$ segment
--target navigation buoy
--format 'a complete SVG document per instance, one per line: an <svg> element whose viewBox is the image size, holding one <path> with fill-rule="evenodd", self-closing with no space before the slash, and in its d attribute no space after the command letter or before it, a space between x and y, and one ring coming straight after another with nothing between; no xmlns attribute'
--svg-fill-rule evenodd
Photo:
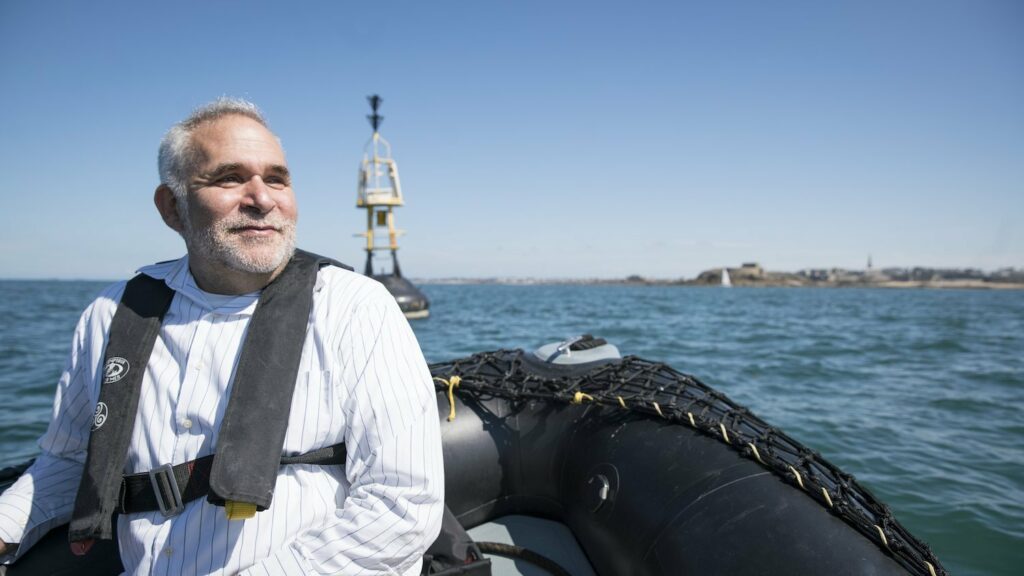
<svg viewBox="0 0 1024 576"><path fill-rule="evenodd" d="M366 249L367 255L364 274L381 282L396 299L404 315L409 319L426 318L429 314L429 301L421 291L402 275L397 256L398 245L397 238L405 232L395 227L394 208L404 205L397 164L392 157L390 144L378 132L384 117L377 113L383 100L378 94L367 97L373 113L367 117L373 129L373 134L365 149L360 171L356 206L367 210L367 231L356 235L366 238ZM391 270L374 271L374 254L379 251L390 251ZM387 243L378 242L377 229L387 230Z"/></svg>

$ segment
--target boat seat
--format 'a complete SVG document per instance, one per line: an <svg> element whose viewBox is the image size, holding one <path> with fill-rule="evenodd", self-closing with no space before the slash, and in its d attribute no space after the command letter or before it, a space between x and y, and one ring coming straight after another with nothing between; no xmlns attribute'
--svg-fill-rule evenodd
<svg viewBox="0 0 1024 576"><path fill-rule="evenodd" d="M540 554L554 561L574 576L596 576L595 572L577 541L567 526L559 522L522 515L510 515L501 517L468 530L469 534L475 542L495 542L519 546ZM524 560L515 560L499 556L487 554L492 562L492 576L551 576L548 572Z"/></svg>

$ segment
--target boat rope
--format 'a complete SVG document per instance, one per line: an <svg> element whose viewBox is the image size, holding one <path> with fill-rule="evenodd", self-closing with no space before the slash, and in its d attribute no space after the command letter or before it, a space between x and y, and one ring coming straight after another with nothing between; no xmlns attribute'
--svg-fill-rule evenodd
<svg viewBox="0 0 1024 576"><path fill-rule="evenodd" d="M948 576L931 549L901 526L889 509L849 475L819 455L696 378L678 371L665 364L628 356L620 361L599 366L585 373L545 374L528 368L522 350L498 350L430 366L439 390L447 390L452 410L449 418L454 418L454 388L458 386L461 399L499 397L514 401L554 400L569 404L589 403L600 409L627 410L641 418L654 418L689 427L698 433L717 439L804 492L832 514L840 518L865 537L874 542L909 572L917 576ZM451 380L459 377L462 385L451 384Z"/></svg>
<svg viewBox="0 0 1024 576"><path fill-rule="evenodd" d="M572 576L570 573L552 560L538 553L523 547L493 542L476 542L477 547L482 552L526 561L543 569L555 576Z"/></svg>
<svg viewBox="0 0 1024 576"><path fill-rule="evenodd" d="M433 379L443 384L447 387L447 393L450 409L447 419L450 422L454 420L456 416L455 402L454 397L454 388L458 387L462 379L457 375L453 375L448 380L438 377L434 377Z"/></svg>

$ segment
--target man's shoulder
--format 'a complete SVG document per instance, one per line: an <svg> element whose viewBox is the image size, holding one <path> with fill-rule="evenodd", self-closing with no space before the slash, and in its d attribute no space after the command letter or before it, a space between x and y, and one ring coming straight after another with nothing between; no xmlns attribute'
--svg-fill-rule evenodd
<svg viewBox="0 0 1024 576"><path fill-rule="evenodd" d="M337 325L347 325L352 321L367 322L376 326L389 316L401 314L394 297L383 284L372 278L356 272L331 266L322 268L320 272L320 280L323 284L318 306L325 314L324 318Z"/></svg>
<svg viewBox="0 0 1024 576"><path fill-rule="evenodd" d="M319 278L333 299L341 299L349 302L354 305L385 301L393 299L382 284L376 280L356 272L335 266L324 266L319 273Z"/></svg>
<svg viewBox="0 0 1024 576"><path fill-rule="evenodd" d="M120 302L128 280L122 280L107 285L99 292L82 312L79 323L79 330L83 330L89 333L104 332L109 326Z"/></svg>
<svg viewBox="0 0 1024 576"><path fill-rule="evenodd" d="M183 286L188 283L189 269L189 262L187 254L177 259L163 261L141 267L136 272L158 280L162 280L173 289L178 290Z"/></svg>
<svg viewBox="0 0 1024 576"><path fill-rule="evenodd" d="M123 295L130 278L114 282L103 288L86 309L85 316L111 319ZM174 260L163 261L140 267L137 272L165 282L175 275L180 274L182 269L187 270L187 261L185 257Z"/></svg>

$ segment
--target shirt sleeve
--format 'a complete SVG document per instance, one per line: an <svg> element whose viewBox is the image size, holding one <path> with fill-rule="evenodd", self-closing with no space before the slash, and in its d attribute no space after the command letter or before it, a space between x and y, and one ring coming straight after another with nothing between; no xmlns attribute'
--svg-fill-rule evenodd
<svg viewBox="0 0 1024 576"><path fill-rule="evenodd" d="M380 286L381 295L358 305L337 353L345 359L342 382L348 428L344 434L347 451L346 477L350 485L345 501L326 525L299 534L291 544L242 573L255 575L284 574L406 575L419 573L422 555L439 533L444 501L443 457L434 385L415 336L393 298Z"/></svg>
<svg viewBox="0 0 1024 576"><path fill-rule="evenodd" d="M38 442L41 452L34 462L9 489L0 496L0 540L9 544L7 553L2 556L2 563L10 563L22 555L36 542L51 529L70 520L85 460L95 401L90 393L96 368L90 365L93 342L89 319L98 304L94 303L82 314L74 334L70 354L64 370L58 382L50 425ZM99 338L101 347L103 338L101 333Z"/></svg>

